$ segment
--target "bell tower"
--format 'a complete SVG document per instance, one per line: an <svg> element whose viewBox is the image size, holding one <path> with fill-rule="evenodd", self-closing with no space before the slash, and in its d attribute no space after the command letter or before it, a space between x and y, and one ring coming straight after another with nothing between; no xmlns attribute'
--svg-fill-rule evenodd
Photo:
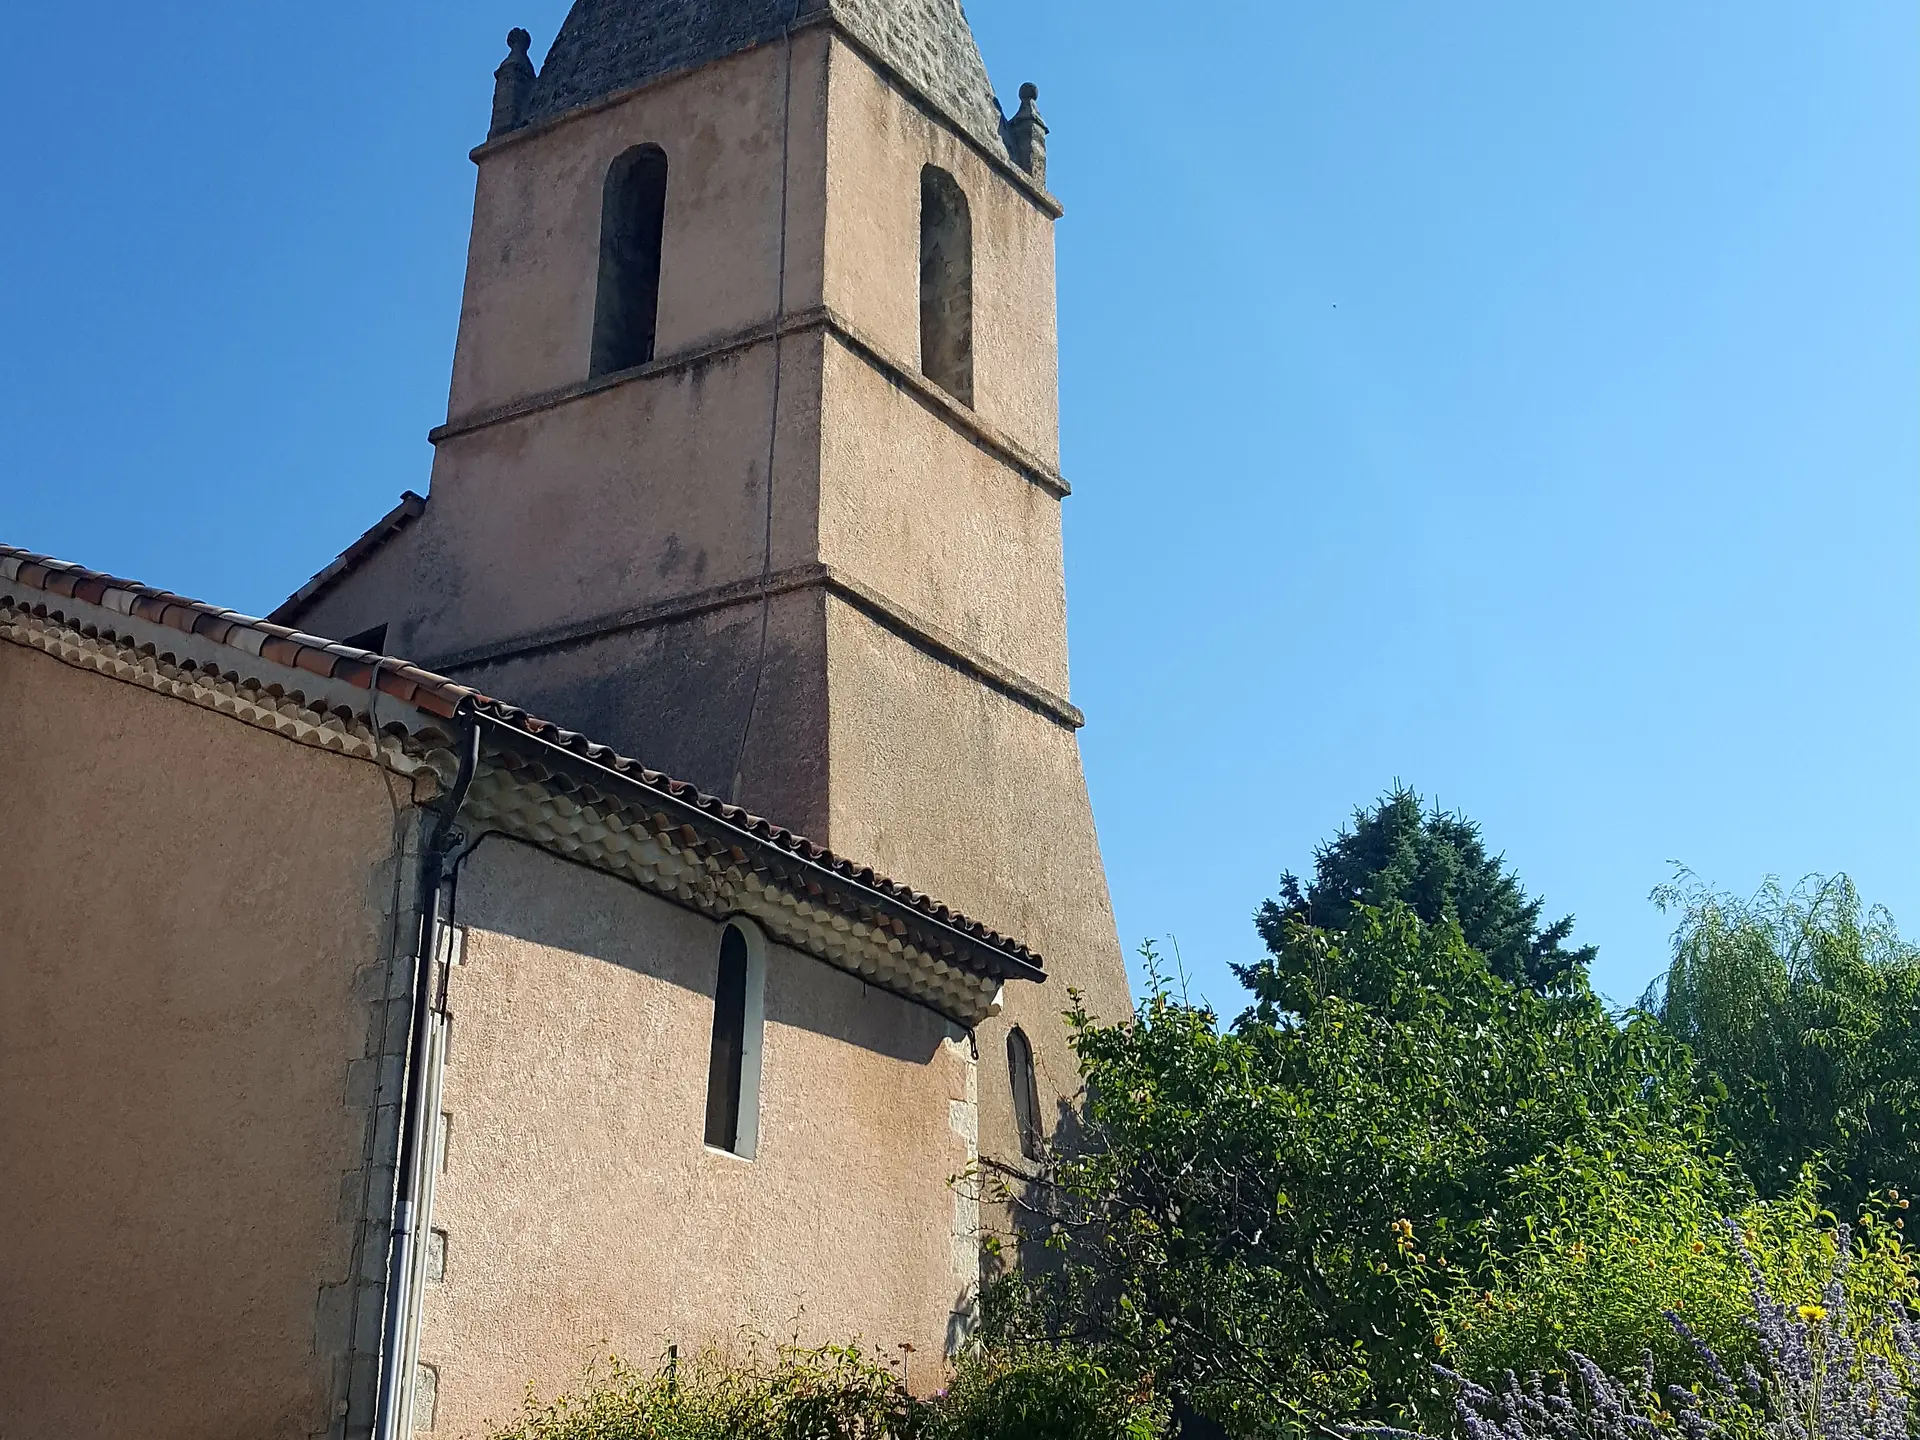
<svg viewBox="0 0 1920 1440"><path fill-rule="evenodd" d="M386 626L384 648L547 717L818 840L1034 946L1053 980L1011 989L1009 1013L980 1032L982 1138L987 1153L1018 1155L1020 1137L1006 1058L1031 1043L1042 1122L1078 1081L1058 1017L1075 986L1098 1013L1117 1018L1130 1003L1076 741L1082 717L1068 699L1052 225L1062 211L1046 187L1046 132L1031 85L1005 119L957 0L578 0L536 75L520 30L497 74L489 138L475 152L477 195L447 421L435 430L431 493L275 614L282 622L340 637Z"/></svg>

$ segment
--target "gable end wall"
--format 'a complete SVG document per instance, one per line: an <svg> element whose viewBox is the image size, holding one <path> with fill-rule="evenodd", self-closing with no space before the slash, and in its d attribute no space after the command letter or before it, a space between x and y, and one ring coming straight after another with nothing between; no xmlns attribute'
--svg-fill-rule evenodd
<svg viewBox="0 0 1920 1440"><path fill-rule="evenodd" d="M408 967L391 956L411 948L418 825L411 782L377 767L17 645L0 643L0 788L8 846L0 912L0 1256L8 1297L0 1312L0 1433L28 1435L317 1436L366 1433L386 1238L391 1182L398 1044L405 1045Z"/></svg>

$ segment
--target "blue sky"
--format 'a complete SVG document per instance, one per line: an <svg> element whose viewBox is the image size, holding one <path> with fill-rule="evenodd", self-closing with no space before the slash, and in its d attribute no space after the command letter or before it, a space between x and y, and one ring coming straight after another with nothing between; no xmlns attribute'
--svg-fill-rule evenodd
<svg viewBox="0 0 1920 1440"><path fill-rule="evenodd" d="M1767 874L1846 869L1914 933L1920 912L1920 10L1902 0L1609 5L974 0L970 12L1001 96L1038 81L1059 194L1065 467L1075 699L1123 940L1173 936L1197 987L1230 1009L1256 903L1357 805L1399 778L1465 811L1602 954L1597 980L1625 1000L1662 964L1667 924L1646 901L1673 859L1740 891ZM215 0L177 16L115 0L89 7L30 5L12 21L0 258L0 538L248 610L265 611L428 473L427 429L443 415L473 181L465 151L481 137L504 29L526 23L543 54L564 0L297 7Z"/></svg>

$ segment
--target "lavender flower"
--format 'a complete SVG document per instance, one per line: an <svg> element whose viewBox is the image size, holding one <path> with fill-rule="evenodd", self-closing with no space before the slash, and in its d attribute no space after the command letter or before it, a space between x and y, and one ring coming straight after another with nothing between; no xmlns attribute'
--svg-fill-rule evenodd
<svg viewBox="0 0 1920 1440"><path fill-rule="evenodd" d="M1671 1427L1687 1440L1916 1440L1911 1388L1920 1381L1920 1320L1902 1304L1891 1303L1871 1318L1898 1357L1905 1376L1886 1355L1861 1351L1849 1322L1846 1281L1851 1259L1851 1232L1843 1225L1837 1232L1836 1258L1818 1304L1792 1307L1774 1299L1739 1227L1729 1220L1726 1225L1750 1278L1754 1331L1762 1352L1762 1366L1746 1365L1737 1383L1712 1348L1671 1311L1667 1320L1700 1358L1712 1382L1699 1392L1669 1385L1664 1402L1655 1390L1651 1353L1645 1355L1637 1386L1610 1376L1584 1354L1570 1355L1581 1393L1576 1397L1563 1376L1550 1390L1536 1372L1524 1384L1510 1371L1497 1392L1439 1366L1438 1373L1455 1387L1455 1406L1465 1440L1651 1440ZM1408 1432L1376 1427L1342 1427L1355 1440L1408 1440Z"/></svg>

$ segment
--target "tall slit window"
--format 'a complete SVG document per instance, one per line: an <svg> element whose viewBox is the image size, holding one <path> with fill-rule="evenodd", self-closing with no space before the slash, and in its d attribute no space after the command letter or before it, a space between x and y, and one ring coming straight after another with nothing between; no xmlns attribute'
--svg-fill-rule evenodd
<svg viewBox="0 0 1920 1440"><path fill-rule="evenodd" d="M1043 1134L1032 1050L1029 1040L1021 1029L1015 1027L1009 1031L1007 1039L1008 1062L1015 1117L1022 1155L1031 1160L1043 1158Z"/></svg>
<svg viewBox="0 0 1920 1440"><path fill-rule="evenodd" d="M715 991L705 1131L707 1146L751 1160L756 1149L764 1000L764 945L743 921L729 922L722 934Z"/></svg>
<svg viewBox="0 0 1920 1440"><path fill-rule="evenodd" d="M971 226L968 200L955 179L944 170L929 165L922 170L920 232L920 330L922 374L970 408L973 403Z"/></svg>
<svg viewBox="0 0 1920 1440"><path fill-rule="evenodd" d="M648 144L630 149L614 160L607 173L603 193L598 283L590 374L597 376L630 368L654 359L668 162L660 147Z"/></svg>

